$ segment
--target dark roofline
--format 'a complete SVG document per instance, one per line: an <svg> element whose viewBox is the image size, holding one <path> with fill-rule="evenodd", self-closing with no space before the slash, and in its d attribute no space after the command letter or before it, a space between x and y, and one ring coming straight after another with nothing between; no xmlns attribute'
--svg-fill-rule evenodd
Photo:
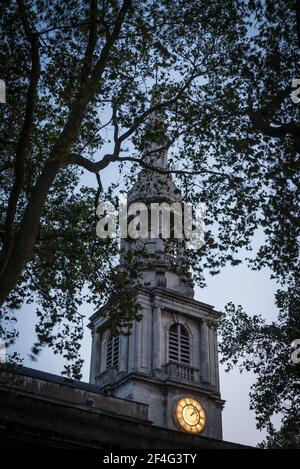
<svg viewBox="0 0 300 469"><path fill-rule="evenodd" d="M77 380L47 372L27 367L19 366L15 368L17 368L17 373L22 376L27 377L31 377L37 379L48 381L54 383L60 384L74 388L80 389L84 391L91 392L104 396L107 396L107 394L101 391L98 385L97 385L83 381ZM134 401L127 399L113 396L115 400L123 401L127 401L131 403ZM135 401L138 405L139 404L145 405L146 404Z"/></svg>

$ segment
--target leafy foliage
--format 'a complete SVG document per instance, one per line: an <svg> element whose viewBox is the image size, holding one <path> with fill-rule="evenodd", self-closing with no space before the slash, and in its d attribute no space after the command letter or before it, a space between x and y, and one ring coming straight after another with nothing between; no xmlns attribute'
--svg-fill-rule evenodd
<svg viewBox="0 0 300 469"><path fill-rule="evenodd" d="M292 441L299 441L300 393L300 364L292 362L292 342L300 337L300 319L299 312L300 304L299 285L290 286L286 291L278 290L276 297L276 305L279 310L278 320L269 324L260 316L256 315L252 316L247 315L240 306L235 308L233 304L228 304L225 312L218 321L222 339L220 346L222 354L222 362L227 364L227 371L238 365L241 371L251 371L257 376L256 383L252 386L250 395L251 401L250 408L255 411L258 429L267 428L269 436L265 444L267 448L271 443L277 446L281 443L283 447L292 444L285 440L285 436ZM272 423L272 417L278 413L282 419L282 428L277 433Z"/></svg>

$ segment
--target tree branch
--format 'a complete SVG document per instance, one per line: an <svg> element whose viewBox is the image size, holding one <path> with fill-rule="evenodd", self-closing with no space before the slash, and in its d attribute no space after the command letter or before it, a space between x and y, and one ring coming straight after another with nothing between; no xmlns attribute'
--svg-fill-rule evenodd
<svg viewBox="0 0 300 469"><path fill-rule="evenodd" d="M127 161L132 162L139 163L143 168L163 174L178 174L190 176L204 174L210 174L226 178L230 180L234 180L234 177L228 174L215 171L204 168L196 171L191 169L165 169L154 165L150 165L146 163L142 160L138 158L132 157L121 157L117 160L123 162Z"/></svg>
<svg viewBox="0 0 300 469"><path fill-rule="evenodd" d="M264 123L264 121L263 121L259 119L251 121L255 127L265 134L272 137L279 138L284 137L287 135L291 135L295 137L299 137L300 135L300 126L295 123L291 122L292 123L283 124L279 126L274 126Z"/></svg>
<svg viewBox="0 0 300 469"><path fill-rule="evenodd" d="M275 113L284 100L289 96L290 90L285 89L278 92L276 96L267 104L260 109L255 111L252 109L248 110L248 114L254 130L258 130L268 136L276 138L282 138L288 135L294 136L295 147L299 152L300 148L300 125L294 122L286 123L277 126L275 125L270 125Z"/></svg>
<svg viewBox="0 0 300 469"><path fill-rule="evenodd" d="M99 203L100 194L102 193L103 189L101 178L99 173L96 173L96 178L98 186L95 198L95 205L94 203L95 209L95 218L97 218L96 213L97 208Z"/></svg>
<svg viewBox="0 0 300 469"><path fill-rule="evenodd" d="M223 173L207 169L203 169L198 171L193 170L177 169L165 169L154 165L150 165L144 162L142 158L130 157L132 156L124 157L116 157L112 154L108 154L103 157L99 162L94 162L80 155L72 153L70 156L70 164L75 164L82 167L90 172L97 174L106 167L112 162L128 162L137 163L144 168L153 171L163 174L184 174L189 176L203 174L205 173L223 177L234 181L234 177L225 173ZM154 151L159 152L163 147Z"/></svg>
<svg viewBox="0 0 300 469"><path fill-rule="evenodd" d="M90 24L88 41L86 49L81 74L81 82L87 79L90 68L93 58L93 56L97 41L97 0L90 0L90 14L89 12L90 20Z"/></svg>
<svg viewBox="0 0 300 469"><path fill-rule="evenodd" d="M113 106L112 119L111 118L114 128L114 140L115 144L117 143L119 135L119 128L117 116L117 106L114 102Z"/></svg>
<svg viewBox="0 0 300 469"><path fill-rule="evenodd" d="M11 162L7 162L0 166L0 173L1 173L9 169L10 169L14 168L14 164L11 160Z"/></svg>

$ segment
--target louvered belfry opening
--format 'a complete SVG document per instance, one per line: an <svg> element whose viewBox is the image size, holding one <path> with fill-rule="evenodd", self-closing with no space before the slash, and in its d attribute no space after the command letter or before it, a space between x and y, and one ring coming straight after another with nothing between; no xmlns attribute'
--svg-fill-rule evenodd
<svg viewBox="0 0 300 469"><path fill-rule="evenodd" d="M170 325L169 334L169 361L172 362L184 364L189 365L190 363L190 344L189 335L187 329L182 325L178 323Z"/></svg>
<svg viewBox="0 0 300 469"><path fill-rule="evenodd" d="M106 368L108 369L113 367L118 369L119 365L119 337L117 336L113 336L113 334L110 334L110 335L107 342L106 359Z"/></svg>

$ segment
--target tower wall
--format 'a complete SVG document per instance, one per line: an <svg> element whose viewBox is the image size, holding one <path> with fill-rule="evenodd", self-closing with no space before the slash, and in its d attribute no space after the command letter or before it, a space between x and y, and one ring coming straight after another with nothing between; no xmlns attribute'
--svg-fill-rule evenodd
<svg viewBox="0 0 300 469"><path fill-rule="evenodd" d="M207 421L205 428L201 434L218 439L222 438L222 427L221 414L223 403L220 397L216 331L209 325L218 315L211 306L183 296L162 288L151 289L141 288L137 300L142 307L142 320L133 322L131 336L121 336L120 343L119 366L117 370L105 370L105 355L109 331L105 330L105 322L96 315L92 319L90 326L94 332L94 345L93 354L97 353L97 346L99 356L93 360L94 367L91 371L90 381L100 386L103 391L116 396L147 404L149 409L149 418L154 424L174 429L180 429L174 417L174 407L182 396L189 396L201 402L206 413ZM174 323L178 323L183 325L189 333L190 347L190 365L175 364L170 361L168 348L169 340L168 336L170 327Z"/></svg>

